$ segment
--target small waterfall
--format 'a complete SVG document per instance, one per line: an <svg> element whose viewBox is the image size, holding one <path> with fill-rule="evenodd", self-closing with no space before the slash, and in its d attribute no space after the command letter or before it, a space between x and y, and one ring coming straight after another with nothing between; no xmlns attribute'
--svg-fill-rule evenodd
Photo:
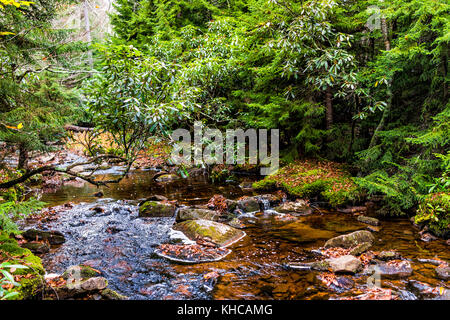
<svg viewBox="0 0 450 320"><path fill-rule="evenodd" d="M270 201L268 199L262 198L261 197L260 202L262 204L262 208L264 212L265 211L269 209L270 209Z"/></svg>

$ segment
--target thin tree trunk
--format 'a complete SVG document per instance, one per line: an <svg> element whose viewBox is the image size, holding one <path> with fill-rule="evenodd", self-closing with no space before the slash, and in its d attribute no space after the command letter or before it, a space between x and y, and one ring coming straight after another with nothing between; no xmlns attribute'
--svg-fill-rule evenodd
<svg viewBox="0 0 450 320"><path fill-rule="evenodd" d="M328 86L326 92L326 97L325 101L326 105L326 125L327 129L331 129L331 128L333 124L333 115L332 96L332 91L330 86Z"/></svg>
<svg viewBox="0 0 450 320"><path fill-rule="evenodd" d="M87 0L85 0L83 4L83 16L85 25L86 39L87 42L90 46L92 42L90 23L89 18L89 13L88 4ZM89 49L88 54L88 63L91 69L93 68L93 58L92 51L93 50Z"/></svg>
<svg viewBox="0 0 450 320"><path fill-rule="evenodd" d="M20 145L19 143L19 154L18 165L18 169L27 169L28 167L28 150L25 145L21 143Z"/></svg>
<svg viewBox="0 0 450 320"><path fill-rule="evenodd" d="M392 78L388 81L386 94L387 96L387 103L379 123L373 134L369 147L369 149L375 146L378 142L379 132L383 130L386 124L391 111L392 101L392 87L391 89L392 82ZM383 35L385 47L385 51L390 51L390 43L389 39L386 19L382 17L381 22L381 30Z"/></svg>

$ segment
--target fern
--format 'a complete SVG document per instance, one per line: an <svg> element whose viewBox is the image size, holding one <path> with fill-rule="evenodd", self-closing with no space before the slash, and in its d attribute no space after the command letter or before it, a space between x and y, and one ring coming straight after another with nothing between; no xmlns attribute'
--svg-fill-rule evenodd
<svg viewBox="0 0 450 320"><path fill-rule="evenodd" d="M15 222L19 219L22 219L39 210L42 209L45 203L34 199L30 199L22 202L9 201L9 202L0 203L0 229L8 233L18 234L19 230Z"/></svg>

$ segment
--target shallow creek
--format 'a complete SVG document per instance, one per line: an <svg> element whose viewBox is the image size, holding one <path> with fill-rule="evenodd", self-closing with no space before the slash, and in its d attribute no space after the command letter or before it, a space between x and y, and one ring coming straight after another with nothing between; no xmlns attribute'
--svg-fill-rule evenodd
<svg viewBox="0 0 450 320"><path fill-rule="evenodd" d="M366 286L367 275L346 276L354 282L353 289L345 291L326 287L318 278L319 271L291 270L285 266L291 262L305 262L321 259L312 250L320 248L328 238L353 231L365 229L366 225L358 222L353 215L322 210L293 220L280 219L280 215L269 210L244 217L246 237L230 247L234 251L223 260L218 262L189 265L170 262L155 255L154 251L158 245L167 241L174 218L138 218L137 205L140 200L155 194L162 195L183 205L206 204L214 194L221 194L230 199L235 199L243 195L252 195L236 185L215 186L209 183L203 176L165 183L152 182L150 173L136 170L120 183L99 189L105 194L101 199L93 195L100 190L85 183L66 184L54 192L43 194L42 200L52 206L73 202L73 207L59 213L57 220L45 223L39 227L62 231L66 237L66 242L41 257L48 272L61 272L71 265L85 263L101 271L108 280L111 288L133 299L330 299L356 295ZM434 288L449 285L445 281L437 279L432 264L418 262L417 258L450 261L450 253L444 240L438 240L427 243L420 241L417 232L407 219L382 221L382 230L374 235L377 243L370 249L376 251L395 249L405 258L411 261L414 271L410 277L397 280L382 279L382 287L392 289L403 299L423 299L428 297L411 287L411 280L421 281ZM213 271L220 274L217 284L205 279L205 275ZM97 213L92 208L102 207L105 211ZM317 231L311 233L309 227Z"/></svg>

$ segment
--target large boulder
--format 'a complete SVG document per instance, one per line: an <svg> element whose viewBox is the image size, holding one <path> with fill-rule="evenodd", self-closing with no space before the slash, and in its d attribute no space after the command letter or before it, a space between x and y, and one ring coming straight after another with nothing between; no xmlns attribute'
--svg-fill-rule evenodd
<svg viewBox="0 0 450 320"><path fill-rule="evenodd" d="M170 203L154 201L146 201L139 206L139 217L172 217L175 215L176 207L174 204Z"/></svg>
<svg viewBox="0 0 450 320"><path fill-rule="evenodd" d="M370 231L363 230L359 230L361 231L356 231L349 234L342 235L329 239L325 244L325 248L337 247L346 248L356 247L358 245L365 242L372 243L374 242L374 238Z"/></svg>
<svg viewBox="0 0 450 320"><path fill-rule="evenodd" d="M260 207L259 202L257 197L250 197L243 199L239 200L237 204L239 208L245 212L253 212L260 211Z"/></svg>
<svg viewBox="0 0 450 320"><path fill-rule="evenodd" d="M242 238L247 234L242 231L221 223L216 222L209 220L200 219L198 220L190 220L175 224L173 228L175 230L183 232L189 239L194 240L201 238L208 238L214 243L221 247L225 247L230 245L236 242Z"/></svg>
<svg viewBox="0 0 450 320"><path fill-rule="evenodd" d="M332 271L336 273L356 273L361 267L361 261L357 258L351 255L345 255L335 258L328 259L325 261L327 261Z"/></svg>
<svg viewBox="0 0 450 320"><path fill-rule="evenodd" d="M176 221L179 222L190 220L194 220L203 219L207 220L218 221L220 217L221 216L219 212L211 210L206 209L196 208L184 207L186 208L180 208L178 212L176 217Z"/></svg>
<svg viewBox="0 0 450 320"><path fill-rule="evenodd" d="M23 237L28 240L35 241L45 241L50 243L51 244L61 244L65 242L65 238L63 234L61 232L57 231L46 231L34 229L29 229L22 233Z"/></svg>

